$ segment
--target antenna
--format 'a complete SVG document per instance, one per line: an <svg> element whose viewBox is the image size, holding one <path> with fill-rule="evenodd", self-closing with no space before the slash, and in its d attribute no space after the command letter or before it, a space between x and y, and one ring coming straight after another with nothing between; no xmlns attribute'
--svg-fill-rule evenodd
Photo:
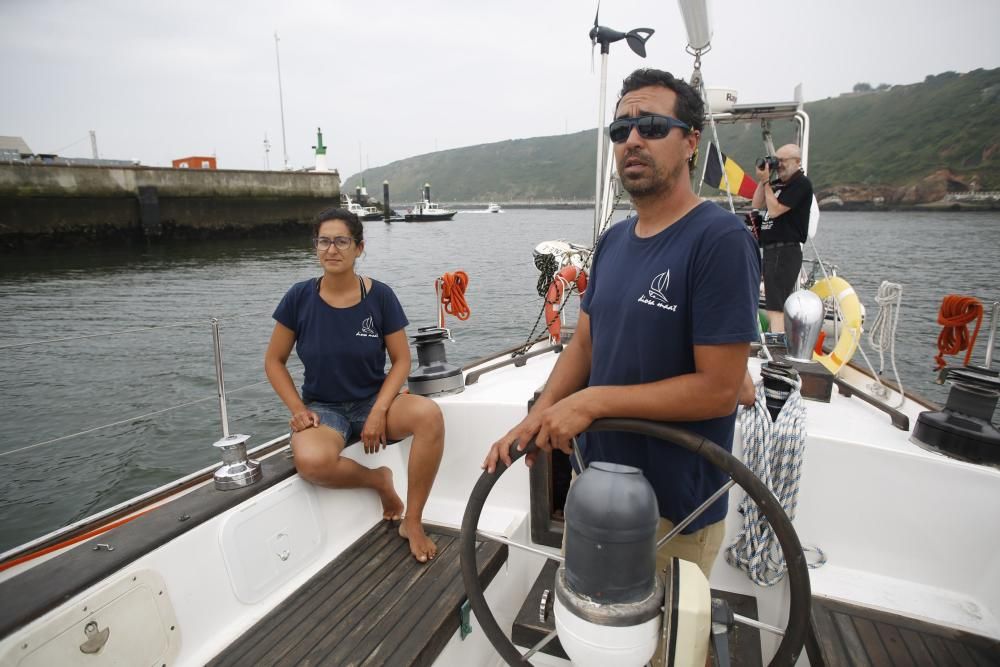
<svg viewBox="0 0 1000 667"><path fill-rule="evenodd" d="M96 132L94 129L89 131L92 150L92 156L94 160L99 159L98 146L97 148Z"/></svg>
<svg viewBox="0 0 1000 667"><path fill-rule="evenodd" d="M362 144L359 140L358 144L359 152L359 168L361 176L361 185L363 189L365 185L364 180L364 175L365 169L364 164L362 160Z"/></svg>
<svg viewBox="0 0 1000 667"><path fill-rule="evenodd" d="M284 162L284 169L289 171L289 162L287 150L285 127L285 123L283 107L283 97L280 65L279 42L279 38L277 32L274 33L279 93L279 101L281 116L282 138L282 142Z"/></svg>

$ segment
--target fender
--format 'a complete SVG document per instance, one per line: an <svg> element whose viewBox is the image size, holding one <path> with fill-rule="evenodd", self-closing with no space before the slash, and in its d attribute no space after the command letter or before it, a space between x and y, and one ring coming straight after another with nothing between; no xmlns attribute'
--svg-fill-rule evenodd
<svg viewBox="0 0 1000 667"><path fill-rule="evenodd" d="M554 275L553 280L546 291L544 313L546 324L551 340L555 343L561 343L562 309L567 298L568 287L574 286L581 297L587 288L588 279L586 271L570 265L561 269Z"/></svg>

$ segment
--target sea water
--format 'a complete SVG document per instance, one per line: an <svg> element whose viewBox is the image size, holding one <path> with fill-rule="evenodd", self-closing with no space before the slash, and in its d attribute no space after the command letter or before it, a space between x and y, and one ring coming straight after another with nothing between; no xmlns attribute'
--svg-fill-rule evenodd
<svg viewBox="0 0 1000 667"><path fill-rule="evenodd" d="M230 432L251 434L251 448L287 431L287 411L265 381L262 359L273 324L271 312L290 285L321 273L306 231L299 237L169 244L130 249L60 248L3 256L0 271L0 552L217 461L212 443L223 435L217 398L210 319L219 319ZM451 363L464 364L540 336L542 301L531 251L539 241L561 239L590 245L592 212L582 210L507 209L500 214L461 212L452 221L431 223L365 223L366 248L357 270L387 283L397 292L410 321L409 332L437 322L436 277L462 269L469 275L467 299L473 313L468 321L446 320L456 341L445 346ZM896 361L905 387L942 404L948 389L934 384L933 359L939 327L935 317L944 294L974 295L988 304L1000 298L1000 213L824 213L814 243L823 259L839 266L839 274L855 287L872 321L879 309L874 298L883 279L902 284L903 301L896 341ZM976 360L981 363L987 333L983 325ZM293 356L289 364L298 383L302 369ZM869 360L879 361L865 339Z"/></svg>

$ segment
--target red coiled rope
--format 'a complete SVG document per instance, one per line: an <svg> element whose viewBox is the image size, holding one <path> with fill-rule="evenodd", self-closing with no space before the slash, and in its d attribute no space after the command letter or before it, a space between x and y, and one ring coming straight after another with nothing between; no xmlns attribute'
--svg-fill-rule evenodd
<svg viewBox="0 0 1000 667"><path fill-rule="evenodd" d="M470 317L471 311L465 297L465 292L469 282L468 276L462 269L451 273L446 273L435 281L435 291L440 294L439 326L444 327L444 312L450 314L463 321Z"/></svg>
<svg viewBox="0 0 1000 667"><path fill-rule="evenodd" d="M977 298L957 295L946 295L942 301L937 320L943 327L938 339L938 347L939 353L935 357L937 364L936 370L943 369L947 365L943 355L955 355L967 349L964 365L969 364L983 317L983 305ZM975 329L970 338L967 325L974 319L976 320Z"/></svg>

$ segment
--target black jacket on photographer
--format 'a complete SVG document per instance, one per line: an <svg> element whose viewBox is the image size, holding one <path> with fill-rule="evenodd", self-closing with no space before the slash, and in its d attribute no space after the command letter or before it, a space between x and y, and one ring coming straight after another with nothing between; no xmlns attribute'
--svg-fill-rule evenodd
<svg viewBox="0 0 1000 667"><path fill-rule="evenodd" d="M790 209L772 220L767 214L762 221L759 233L759 240L762 247L778 243L786 243L790 242L805 243L808 236L809 218L813 195L813 185L801 170L795 170L788 182L778 181L771 187L780 204Z"/></svg>

